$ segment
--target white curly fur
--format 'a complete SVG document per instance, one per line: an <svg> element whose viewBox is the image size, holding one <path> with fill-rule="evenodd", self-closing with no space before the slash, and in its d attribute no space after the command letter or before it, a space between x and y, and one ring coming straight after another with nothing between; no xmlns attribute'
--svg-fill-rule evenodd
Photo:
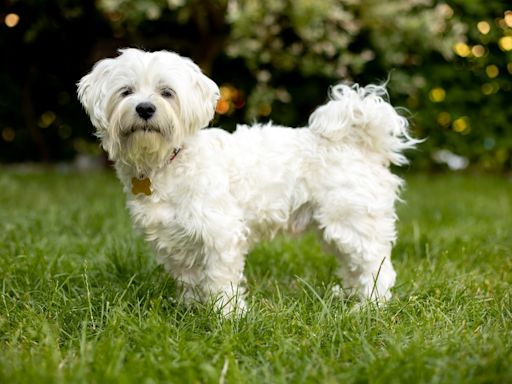
<svg viewBox="0 0 512 384"><path fill-rule="evenodd" d="M394 205L403 181L389 171L390 162L399 165L406 163L402 150L415 146L416 141L407 134L407 123L386 100L385 87L373 85L364 87L337 85L331 89L330 100L311 114L308 127L294 129L268 124L242 125L232 134L216 128L203 129L214 116L214 107L219 95L218 87L189 60L171 52L147 52L127 48L117 58L101 60L79 83L78 94L115 166L126 193L132 218L156 251L157 259L182 287L186 299L214 299L225 314L245 309L243 286L245 257L255 243L272 237L280 231L299 233L312 224L320 230L324 241L333 247L340 261L340 277L345 291L369 299L388 300L396 277L390 259L392 246L396 238ZM149 196L131 193L131 179L141 175L151 178L151 192ZM157 111L146 121L134 109L142 102L151 102ZM182 151L170 162L174 149L179 147ZM171 98L162 89L173 90Z"/></svg>

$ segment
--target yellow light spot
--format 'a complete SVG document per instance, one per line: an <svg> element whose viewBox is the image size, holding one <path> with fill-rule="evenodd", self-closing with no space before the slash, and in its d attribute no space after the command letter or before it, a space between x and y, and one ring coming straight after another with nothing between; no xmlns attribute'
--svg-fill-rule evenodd
<svg viewBox="0 0 512 384"><path fill-rule="evenodd" d="M230 103L227 101L221 98L218 102L216 108L216 112L219 114L225 114L229 111L230 107Z"/></svg>
<svg viewBox="0 0 512 384"><path fill-rule="evenodd" d="M469 133L470 127L469 122L469 118L465 116L464 116L455 120L452 125L453 130L456 132L466 134L464 133Z"/></svg>
<svg viewBox="0 0 512 384"><path fill-rule="evenodd" d="M504 18L505 22L508 26L512 28L512 11L507 11L505 12L505 16Z"/></svg>
<svg viewBox="0 0 512 384"><path fill-rule="evenodd" d="M472 54L476 57L482 57L485 53L485 48L481 45L475 45L471 50Z"/></svg>
<svg viewBox="0 0 512 384"><path fill-rule="evenodd" d="M489 78L494 78L498 76L499 74L499 70L497 66L495 65L488 65L486 68L486 73Z"/></svg>
<svg viewBox="0 0 512 384"><path fill-rule="evenodd" d="M38 126L42 128L46 128L48 127L55 121L56 117L55 113L52 111L45 111L40 117L38 122Z"/></svg>
<svg viewBox="0 0 512 384"><path fill-rule="evenodd" d="M220 92L221 98L228 101L232 99L233 95L234 88L232 86L228 85L224 85L220 87Z"/></svg>
<svg viewBox="0 0 512 384"><path fill-rule="evenodd" d="M433 88L429 93L429 97L431 101L436 102L436 103L444 101L446 94L445 90L443 88L437 87L438 88Z"/></svg>
<svg viewBox="0 0 512 384"><path fill-rule="evenodd" d="M15 132L11 127L7 127L2 130L2 134L1 135L4 141L8 142L12 142L15 138Z"/></svg>
<svg viewBox="0 0 512 384"><path fill-rule="evenodd" d="M466 57L470 55L471 51L471 50L468 45L462 42L458 42L460 43L455 44L454 49L455 53L460 56L462 57Z"/></svg>
<svg viewBox="0 0 512 384"><path fill-rule="evenodd" d="M14 13L10 13L6 15L4 21L7 27L11 28L15 27L18 23L20 19L19 15L18 15Z"/></svg>
<svg viewBox="0 0 512 384"><path fill-rule="evenodd" d="M451 115L447 112L442 112L438 114L437 118L437 122L443 127L448 127L451 121Z"/></svg>
<svg viewBox="0 0 512 384"><path fill-rule="evenodd" d="M486 83L482 85L481 89L483 94L486 95L491 95L493 92L493 88L492 84L488 83Z"/></svg>
<svg viewBox="0 0 512 384"><path fill-rule="evenodd" d="M498 42L498 44L501 50L506 51L508 51L512 50L512 36L503 36L505 37L500 38Z"/></svg>
<svg viewBox="0 0 512 384"><path fill-rule="evenodd" d="M272 108L270 104L264 104L260 106L258 112L260 116L267 116L271 114Z"/></svg>
<svg viewBox="0 0 512 384"><path fill-rule="evenodd" d="M486 21L481 21L477 23L477 28L481 34L485 34L489 33L491 28L489 23Z"/></svg>
<svg viewBox="0 0 512 384"><path fill-rule="evenodd" d="M490 83L486 83L482 85L481 89L483 94L488 96L489 95L493 94L499 91L500 87L498 83L497 82L494 82Z"/></svg>

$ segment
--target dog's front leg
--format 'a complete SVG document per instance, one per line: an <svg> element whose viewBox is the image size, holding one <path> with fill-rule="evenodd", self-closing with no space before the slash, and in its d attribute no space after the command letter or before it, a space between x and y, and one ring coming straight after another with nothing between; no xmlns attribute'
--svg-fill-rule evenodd
<svg viewBox="0 0 512 384"><path fill-rule="evenodd" d="M226 247L226 243L221 243L218 238L213 244L203 246L201 263L190 268L183 269L177 274L173 274L182 287L183 298L188 302L195 301L206 303L213 303L216 309L224 315L242 315L246 309L244 298L244 277L243 273L245 256L245 251L241 244L241 239L232 238L230 246Z"/></svg>
<svg viewBox="0 0 512 384"><path fill-rule="evenodd" d="M245 281L243 273L246 253L248 252L247 239L247 231L236 209L228 209L235 207L224 205L224 211L209 209L204 205L200 215L195 216L201 221L182 221L188 224L192 222L196 225L182 228L191 237L195 238L194 242L189 241L187 247L180 252L170 247L169 251L174 257L164 258L167 269L182 287L184 299L188 302L196 300L204 303L213 302L216 308L225 315L242 315L246 308L243 285Z"/></svg>
<svg viewBox="0 0 512 384"><path fill-rule="evenodd" d="M189 267L178 272L176 268L170 271L178 283L181 290L181 295L185 302L190 304L196 301L213 304L218 311L224 315L242 315L246 309L246 305L244 299L244 284L245 280L243 274L244 261L242 257L238 256L234 257L225 254L223 255L216 252L212 252L205 257L206 264L199 266Z"/></svg>
<svg viewBox="0 0 512 384"><path fill-rule="evenodd" d="M245 254L239 252L233 249L221 253L214 251L207 255L207 261L204 268L204 279L201 286L205 300L213 300L215 306L223 315L243 315L246 309L246 304L244 298L244 285L245 281L243 273Z"/></svg>

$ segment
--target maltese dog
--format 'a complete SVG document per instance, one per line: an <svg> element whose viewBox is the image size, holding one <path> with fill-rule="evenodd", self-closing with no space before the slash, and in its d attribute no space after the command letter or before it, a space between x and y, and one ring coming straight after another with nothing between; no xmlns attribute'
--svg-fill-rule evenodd
<svg viewBox="0 0 512 384"><path fill-rule="evenodd" d="M78 82L78 96L90 118L103 147L115 165L116 172L124 187L132 220L156 251L157 259L178 283L186 300L212 301L223 314L244 313L244 266L246 255L255 244L264 239L270 239L280 232L299 233L312 226L318 229L324 242L330 246L339 259L343 293L378 302L389 300L396 275L390 259L392 246L396 238L394 206L403 181L389 170L391 164L401 165L407 162L402 152L419 142L408 135L408 122L388 103L386 89L381 86L336 85L330 89L328 101L313 112L306 127L293 129L272 124L239 125L233 134L217 128L205 129L214 116L220 88L189 59L169 51L147 52L136 49L122 49L118 57L101 60Z"/></svg>

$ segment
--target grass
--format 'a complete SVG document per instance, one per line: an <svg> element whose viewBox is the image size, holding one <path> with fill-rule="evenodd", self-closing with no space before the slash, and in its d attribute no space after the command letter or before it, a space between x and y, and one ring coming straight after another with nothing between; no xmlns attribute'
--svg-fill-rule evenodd
<svg viewBox="0 0 512 384"><path fill-rule="evenodd" d="M249 257L247 272L252 311L240 321L218 319L209 308L190 309L173 300L174 284L154 261L149 247L132 230L119 183L111 173L65 174L54 172L18 173L0 169L0 383L154 383L159 382L260 383L512 383L512 235L512 182L504 178L449 175L416 175L408 177L408 187L404 194L407 203L399 206L400 237L394 251L394 263L399 276L393 301L383 308L367 307L355 312L352 305L332 297L330 288L336 283L334 257L323 253L313 234L292 240L281 238L259 246Z"/></svg>

